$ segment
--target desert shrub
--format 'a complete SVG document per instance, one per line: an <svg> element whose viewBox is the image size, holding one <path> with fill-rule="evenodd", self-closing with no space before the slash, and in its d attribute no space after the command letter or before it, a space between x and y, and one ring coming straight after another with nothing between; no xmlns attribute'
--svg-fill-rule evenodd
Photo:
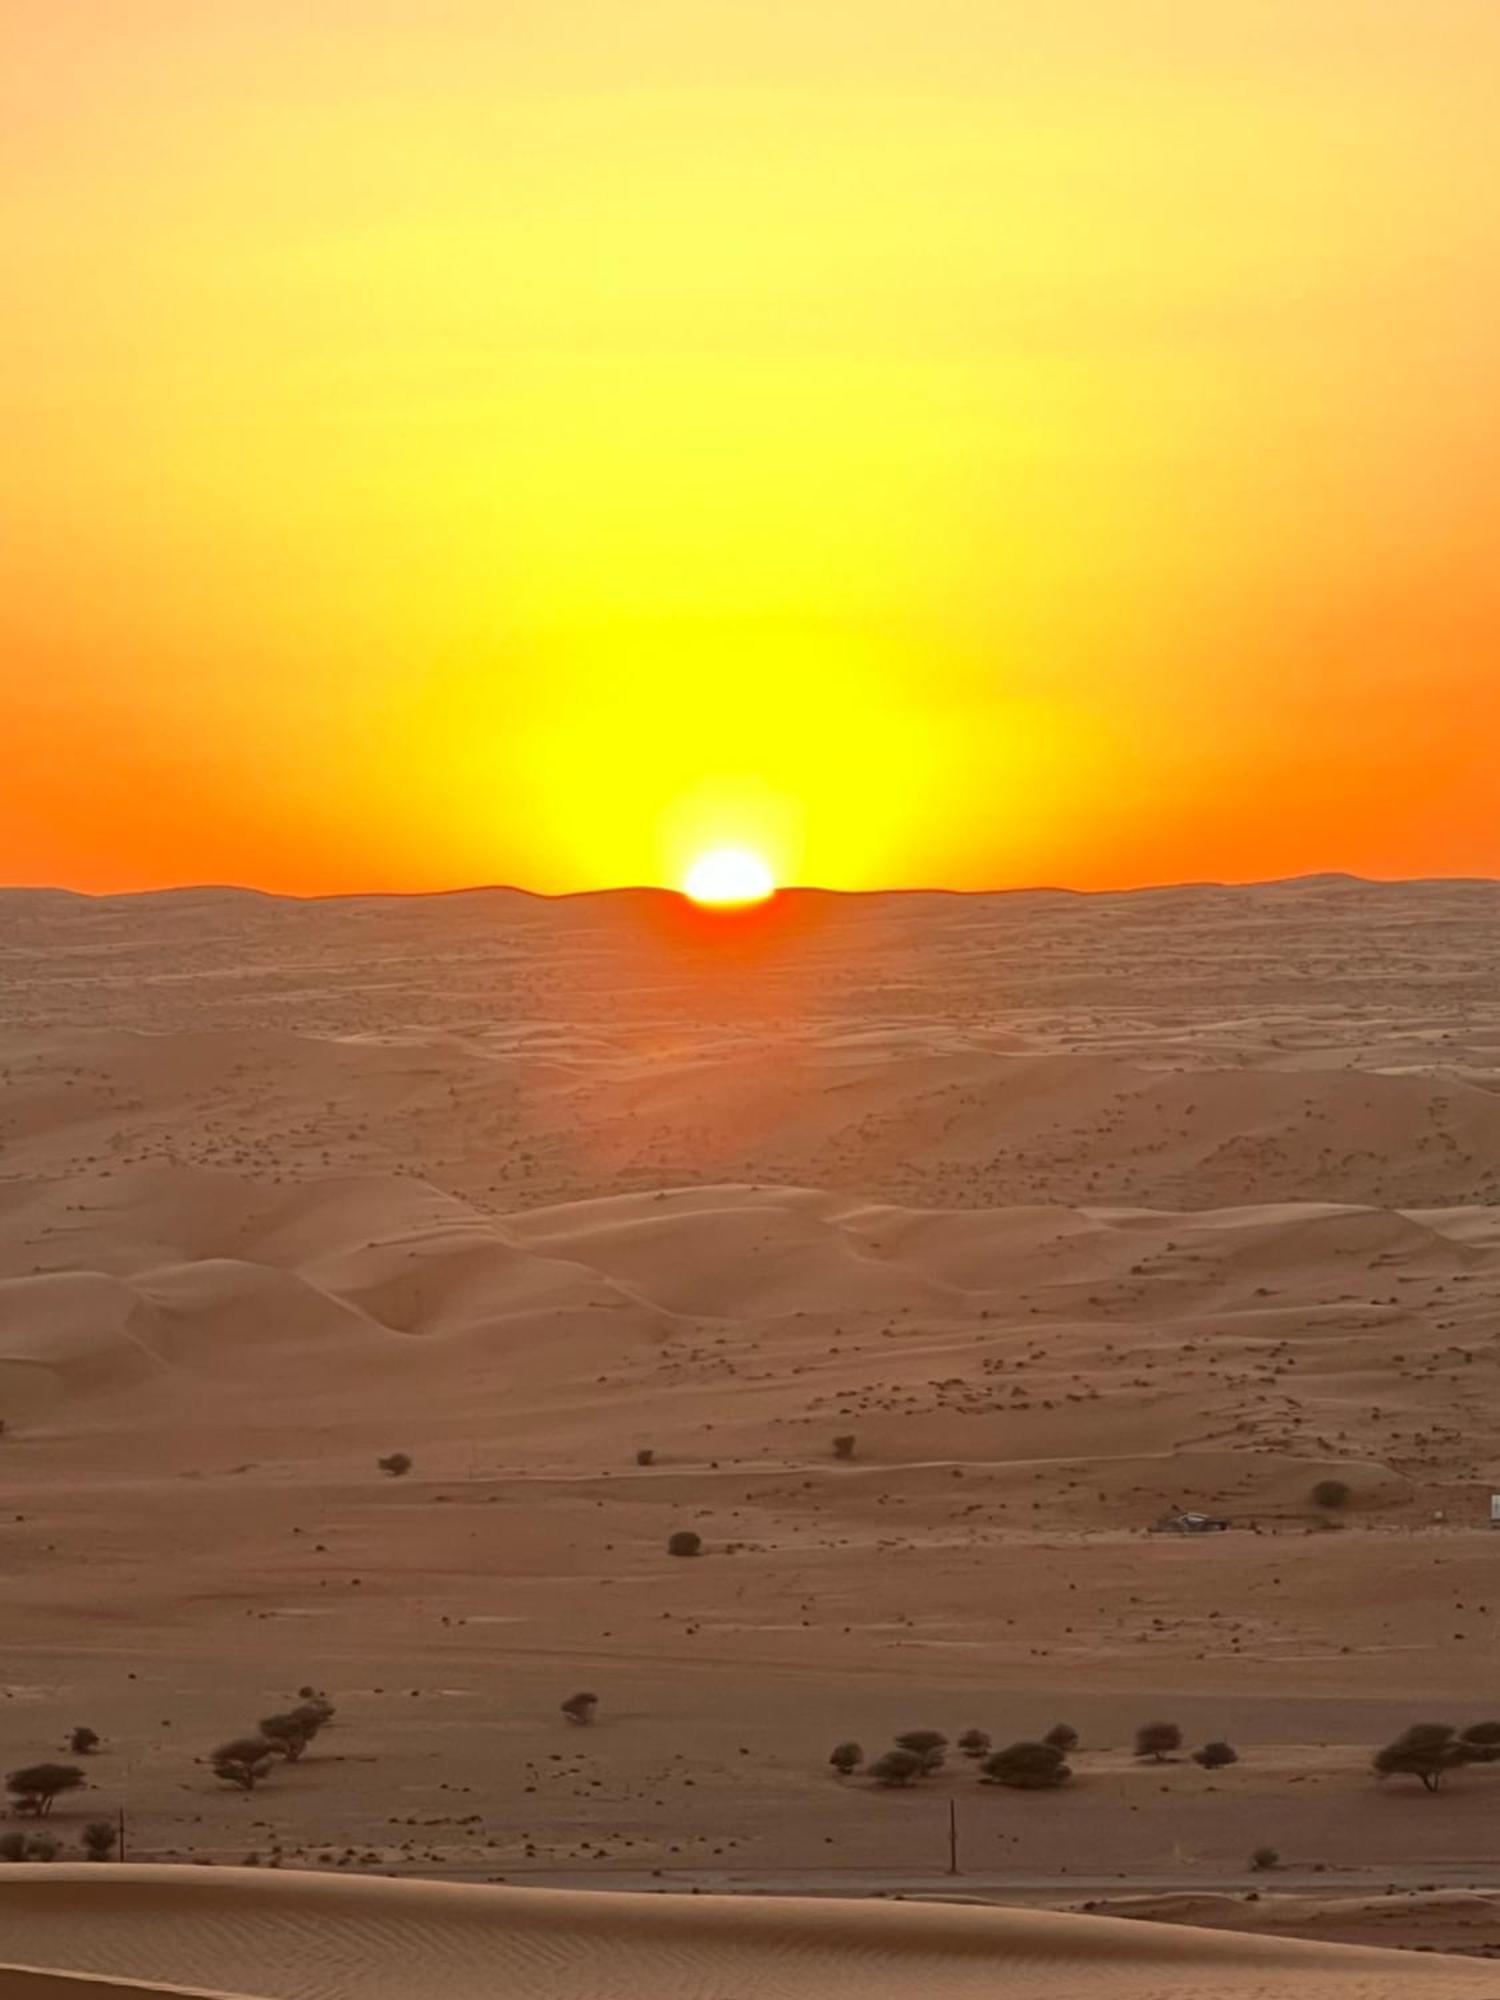
<svg viewBox="0 0 1500 2000"><path fill-rule="evenodd" d="M573 1724L586 1725L593 1721L599 1698L595 1694L588 1692L580 1692L572 1695L561 1704L561 1711Z"/></svg>
<svg viewBox="0 0 1500 2000"><path fill-rule="evenodd" d="M211 1765L216 1777L251 1792L257 1783L267 1774L277 1754L277 1745L261 1736L233 1739L219 1746L211 1755Z"/></svg>
<svg viewBox="0 0 1500 2000"><path fill-rule="evenodd" d="M117 1838L116 1824L107 1820L98 1820L87 1823L80 1838L87 1859L93 1862L106 1862L113 1853Z"/></svg>
<svg viewBox="0 0 1500 2000"><path fill-rule="evenodd" d="M59 1842L49 1834L32 1835L26 1842L25 1860L29 1862L48 1863L55 1861L60 1851Z"/></svg>
<svg viewBox="0 0 1500 2000"><path fill-rule="evenodd" d="M1330 1478L1318 1481L1311 1490L1311 1501L1320 1508L1334 1510L1344 1507L1351 1498L1351 1490L1345 1482Z"/></svg>
<svg viewBox="0 0 1500 2000"><path fill-rule="evenodd" d="M1238 1752L1226 1741L1214 1739L1192 1753L1193 1761L1208 1770L1220 1769L1238 1762Z"/></svg>
<svg viewBox="0 0 1500 2000"><path fill-rule="evenodd" d="M835 1746L828 1760L842 1778L848 1776L864 1762L864 1754L860 1745L853 1741L846 1741Z"/></svg>
<svg viewBox="0 0 1500 2000"><path fill-rule="evenodd" d="M1457 1765L1471 1760L1451 1724L1415 1724L1375 1754L1372 1764L1377 1776L1414 1775L1430 1793L1437 1791L1445 1774Z"/></svg>
<svg viewBox="0 0 1500 2000"><path fill-rule="evenodd" d="M1263 1845L1254 1849L1250 1858L1250 1866L1257 1871L1268 1871L1277 1867L1280 1860L1279 1852L1273 1846Z"/></svg>
<svg viewBox="0 0 1500 2000"><path fill-rule="evenodd" d="M635 1455L635 1463L641 1467L649 1467L654 1463L655 1453L653 1448L640 1448Z"/></svg>
<svg viewBox="0 0 1500 2000"><path fill-rule="evenodd" d="M1460 1741L1463 1746L1464 1760L1470 1762L1488 1762L1500 1759L1500 1721L1484 1721L1465 1728L1461 1733Z"/></svg>
<svg viewBox="0 0 1500 2000"><path fill-rule="evenodd" d="M1140 1726L1136 1733L1134 1754L1137 1758L1164 1761L1181 1747L1182 1735L1179 1725L1168 1722L1151 1722Z"/></svg>
<svg viewBox="0 0 1500 2000"><path fill-rule="evenodd" d="M1066 1756L1077 1748L1079 1741L1079 1732L1073 1727L1065 1723L1057 1723L1041 1738L1044 1743L1059 1750Z"/></svg>
<svg viewBox="0 0 1500 2000"><path fill-rule="evenodd" d="M410 1456L402 1451L377 1458L377 1466L391 1477L402 1477L411 1470L414 1462Z"/></svg>
<svg viewBox="0 0 1500 2000"><path fill-rule="evenodd" d="M53 1763L42 1763L34 1766L21 1767L7 1775L5 1783L15 1802L16 1810L40 1817L49 1814L57 1795L85 1784L84 1772L76 1766Z"/></svg>
<svg viewBox="0 0 1500 2000"><path fill-rule="evenodd" d="M696 1557L702 1552L702 1538L693 1530L678 1530L671 1535L667 1545L669 1554L679 1557Z"/></svg>
<svg viewBox="0 0 1500 2000"><path fill-rule="evenodd" d="M1019 1789L1049 1789L1066 1782L1072 1774L1060 1747L1044 1742L1018 1741L988 1756L981 1767L984 1781Z"/></svg>
<svg viewBox="0 0 1500 2000"><path fill-rule="evenodd" d="M856 1440L855 1434L843 1434L834 1437L832 1441L834 1456L841 1460L850 1460L854 1457Z"/></svg>
<svg viewBox="0 0 1500 2000"><path fill-rule="evenodd" d="M962 1756L973 1759L982 1757L989 1752L992 1740L988 1732L977 1728L972 1728L963 1732L956 1741Z"/></svg>
<svg viewBox="0 0 1500 2000"><path fill-rule="evenodd" d="M99 1734L91 1728L83 1726L73 1728L70 1736L69 1747L71 1752L76 1755L92 1754L98 1747L100 1740Z"/></svg>
<svg viewBox="0 0 1500 2000"><path fill-rule="evenodd" d="M336 1707L326 1696L300 1689L298 1705L292 1710L292 1715L300 1721L311 1737L330 1724L336 1712Z"/></svg>
<svg viewBox="0 0 1500 2000"><path fill-rule="evenodd" d="M923 1759L914 1752L898 1748L887 1752L867 1767L867 1774L880 1785L890 1787L905 1787L924 1770Z"/></svg>
<svg viewBox="0 0 1500 2000"><path fill-rule="evenodd" d="M19 1863L25 1860L29 1837L23 1832L13 1830L0 1835L0 1862Z"/></svg>
<svg viewBox="0 0 1500 2000"><path fill-rule="evenodd" d="M941 1732L930 1730L916 1730L902 1733L895 1738L897 1748L919 1757L923 1775L929 1775L941 1768L944 1763L948 1738Z"/></svg>

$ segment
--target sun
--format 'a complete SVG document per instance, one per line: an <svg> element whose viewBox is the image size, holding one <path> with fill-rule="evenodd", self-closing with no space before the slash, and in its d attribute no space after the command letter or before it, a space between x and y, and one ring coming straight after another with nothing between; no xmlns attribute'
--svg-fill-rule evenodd
<svg viewBox="0 0 1500 2000"><path fill-rule="evenodd" d="M746 848L723 847L707 851L697 857L687 871L683 885L685 895L696 903L722 906L754 904L772 896L776 885L771 869L761 856Z"/></svg>

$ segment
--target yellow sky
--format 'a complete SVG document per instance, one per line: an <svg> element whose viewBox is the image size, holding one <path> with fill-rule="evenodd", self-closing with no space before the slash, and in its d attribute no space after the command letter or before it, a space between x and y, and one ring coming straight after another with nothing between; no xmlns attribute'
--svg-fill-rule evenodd
<svg viewBox="0 0 1500 2000"><path fill-rule="evenodd" d="M0 0L0 230L9 298L0 328L1 705L0 877L104 889L219 878L303 891L512 880L547 890L679 878L694 850L728 841L763 848L781 876L841 886L1131 881L1346 867L1381 873L1500 871L1496 341L1500 320L1500 7L1492 0L734 0Z"/></svg>

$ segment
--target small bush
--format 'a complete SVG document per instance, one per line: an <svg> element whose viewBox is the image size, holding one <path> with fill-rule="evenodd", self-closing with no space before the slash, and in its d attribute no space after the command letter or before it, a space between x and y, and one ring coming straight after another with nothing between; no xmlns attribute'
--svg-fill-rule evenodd
<svg viewBox="0 0 1500 2000"><path fill-rule="evenodd" d="M847 1777L864 1762L864 1754L860 1745L852 1740L837 1744L831 1753L828 1761L841 1777Z"/></svg>
<svg viewBox="0 0 1500 2000"><path fill-rule="evenodd" d="M561 1711L572 1724L587 1725L593 1721L599 1699L595 1693L580 1692L572 1695L561 1704Z"/></svg>
<svg viewBox="0 0 1500 2000"><path fill-rule="evenodd" d="M56 1860L60 1851L60 1846L57 1840L47 1833L30 1837L26 1844L25 1858L28 1862L49 1863Z"/></svg>
<svg viewBox="0 0 1500 2000"><path fill-rule="evenodd" d="M1328 1510L1336 1510L1345 1507L1352 1496L1350 1487L1341 1480L1331 1478L1318 1481L1311 1490L1311 1500L1317 1507Z"/></svg>
<svg viewBox="0 0 1500 2000"><path fill-rule="evenodd" d="M1066 1756L1078 1748L1079 1732L1073 1727L1065 1723L1058 1723L1051 1728L1042 1739L1044 1743L1059 1750Z"/></svg>
<svg viewBox="0 0 1500 2000"><path fill-rule="evenodd" d="M635 1454L635 1464L640 1467L649 1467L654 1463L655 1455L654 1448L644 1447L637 1450Z"/></svg>
<svg viewBox="0 0 1500 2000"><path fill-rule="evenodd" d="M1250 1865L1254 1871L1271 1871L1278 1866L1280 1859L1279 1851L1268 1845L1262 1845L1254 1849L1250 1858Z"/></svg>
<svg viewBox="0 0 1500 2000"><path fill-rule="evenodd" d="M377 1458L377 1466L391 1477L401 1477L407 1474L412 1468L414 1461L409 1455L403 1452L397 1452Z"/></svg>
<svg viewBox="0 0 1500 2000"><path fill-rule="evenodd" d="M678 1557L697 1557L702 1552L702 1538L693 1530L678 1530L670 1536L667 1546L669 1554Z"/></svg>
<svg viewBox="0 0 1500 2000"><path fill-rule="evenodd" d="M920 1756L910 1751L898 1748L887 1752L868 1767L867 1773L877 1784L887 1787L905 1787L924 1771L924 1763Z"/></svg>
<svg viewBox="0 0 1500 2000"><path fill-rule="evenodd" d="M83 1786L86 1782L83 1771L76 1766L51 1763L43 1763L33 1766L20 1768L8 1774L5 1783L15 1802L16 1810L42 1817L50 1813L56 1797L63 1792Z"/></svg>
<svg viewBox="0 0 1500 2000"><path fill-rule="evenodd" d="M981 1758L989 1752L992 1740L988 1732L977 1728L972 1728L962 1733L956 1741L962 1755L971 1759Z"/></svg>
<svg viewBox="0 0 1500 2000"><path fill-rule="evenodd" d="M16 1831L8 1831L0 1836L0 1862L13 1863L25 1862L27 1856L28 1837L24 1832Z"/></svg>
<svg viewBox="0 0 1500 2000"><path fill-rule="evenodd" d="M1151 1722L1143 1725L1137 1730L1134 1755L1138 1758L1163 1762L1181 1747L1182 1735L1180 1726L1169 1722Z"/></svg>
<svg viewBox="0 0 1500 2000"><path fill-rule="evenodd" d="M1208 1771L1223 1768L1238 1762L1238 1752L1226 1741L1214 1739L1192 1753L1193 1761Z"/></svg>
<svg viewBox="0 0 1500 2000"><path fill-rule="evenodd" d="M258 1725L259 1735L290 1762L298 1762L320 1725L309 1707L263 1718Z"/></svg>
<svg viewBox="0 0 1500 2000"><path fill-rule="evenodd" d="M1050 1789L1064 1783L1073 1775L1060 1748L1044 1742L1020 1741L988 1756L981 1767L984 1781L1018 1789Z"/></svg>
<svg viewBox="0 0 1500 2000"><path fill-rule="evenodd" d="M843 1434L834 1437L832 1441L834 1456L841 1460L850 1460L854 1457L856 1441L855 1434Z"/></svg>
<svg viewBox="0 0 1500 2000"><path fill-rule="evenodd" d="M84 1827L81 1837L81 1843L88 1861L105 1863L112 1856L117 1840L117 1828L114 1822L106 1820L91 1821Z"/></svg>
<svg viewBox="0 0 1500 2000"><path fill-rule="evenodd" d="M76 1755L88 1755L97 1750L100 1740L98 1733L90 1727L80 1726L72 1730L69 1742L70 1751Z"/></svg>

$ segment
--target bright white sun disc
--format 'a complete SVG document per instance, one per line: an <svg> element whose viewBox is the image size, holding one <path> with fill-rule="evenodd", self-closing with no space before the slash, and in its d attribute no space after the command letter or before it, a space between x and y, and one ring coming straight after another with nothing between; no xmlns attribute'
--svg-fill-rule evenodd
<svg viewBox="0 0 1500 2000"><path fill-rule="evenodd" d="M765 899L773 893L775 884L771 870L764 860L751 850L735 847L723 847L703 853L691 864L684 881L684 893L694 902L721 905L754 903Z"/></svg>

